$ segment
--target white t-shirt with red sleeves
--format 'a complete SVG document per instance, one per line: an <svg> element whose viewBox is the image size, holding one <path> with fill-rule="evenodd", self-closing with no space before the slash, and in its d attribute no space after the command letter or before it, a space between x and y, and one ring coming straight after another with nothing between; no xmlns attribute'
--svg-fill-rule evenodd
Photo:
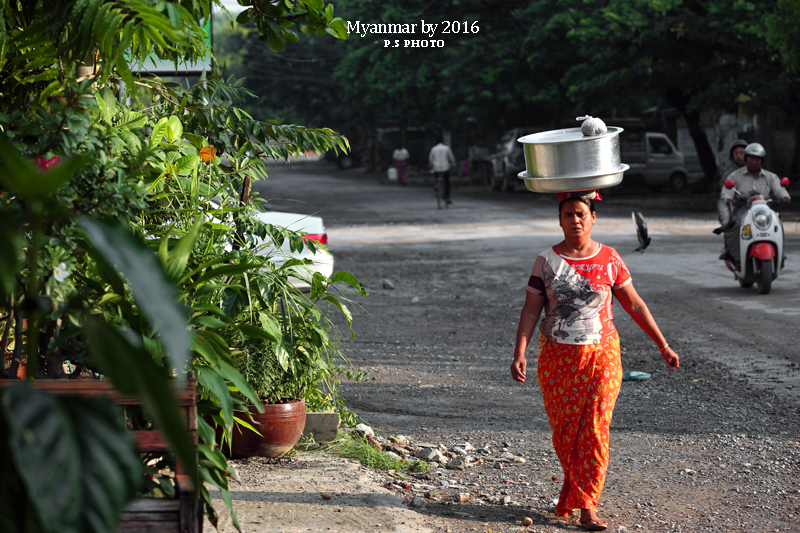
<svg viewBox="0 0 800 533"><path fill-rule="evenodd" d="M613 334L616 330L612 320L612 290L623 287L632 282L629 270L615 249L600 244L597 252L586 258L572 258L559 255L553 247L541 253L535 260L527 290L546 297L544 319L541 323L540 332L549 339L560 344L583 345L598 344L603 336Z"/></svg>

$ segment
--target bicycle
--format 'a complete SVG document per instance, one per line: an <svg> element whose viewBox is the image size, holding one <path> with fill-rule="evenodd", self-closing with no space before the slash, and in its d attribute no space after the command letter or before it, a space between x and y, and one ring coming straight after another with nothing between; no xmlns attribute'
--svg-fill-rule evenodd
<svg viewBox="0 0 800 533"><path fill-rule="evenodd" d="M444 199L442 194L443 190L443 177L442 173L433 172L434 181L434 185L433 187L437 202L437 208L440 209L442 208L442 204L444 204L445 208L449 207L450 201Z"/></svg>

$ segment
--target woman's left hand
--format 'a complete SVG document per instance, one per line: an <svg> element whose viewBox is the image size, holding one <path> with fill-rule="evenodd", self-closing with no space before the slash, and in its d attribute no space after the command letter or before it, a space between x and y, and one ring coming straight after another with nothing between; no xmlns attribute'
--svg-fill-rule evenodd
<svg viewBox="0 0 800 533"><path fill-rule="evenodd" d="M675 369L679 368L679 357L677 353L668 346L661 352L662 357L667 364L669 369Z"/></svg>

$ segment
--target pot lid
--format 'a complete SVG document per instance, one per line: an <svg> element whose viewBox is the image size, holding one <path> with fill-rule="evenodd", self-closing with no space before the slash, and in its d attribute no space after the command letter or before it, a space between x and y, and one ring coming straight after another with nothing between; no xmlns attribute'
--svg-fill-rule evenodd
<svg viewBox="0 0 800 533"><path fill-rule="evenodd" d="M546 144L569 143L595 141L601 139L618 135L623 131L623 128L615 127L608 127L607 132L599 135L595 135L587 136L582 133L581 128L573 128L547 131L524 136L518 139L518 142L529 144Z"/></svg>

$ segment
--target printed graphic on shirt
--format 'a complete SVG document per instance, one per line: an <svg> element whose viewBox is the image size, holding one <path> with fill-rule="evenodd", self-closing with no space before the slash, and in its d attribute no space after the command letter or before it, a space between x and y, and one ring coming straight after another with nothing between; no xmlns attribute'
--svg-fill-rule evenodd
<svg viewBox="0 0 800 533"><path fill-rule="evenodd" d="M541 333L558 343L579 345L598 344L603 336L614 332L612 305L612 289L622 287L631 282L630 274L625 264L613 248L601 246L597 253L590 257L579 259L566 258L549 249L537 257L527 290L546 296L545 317L541 324Z"/></svg>

